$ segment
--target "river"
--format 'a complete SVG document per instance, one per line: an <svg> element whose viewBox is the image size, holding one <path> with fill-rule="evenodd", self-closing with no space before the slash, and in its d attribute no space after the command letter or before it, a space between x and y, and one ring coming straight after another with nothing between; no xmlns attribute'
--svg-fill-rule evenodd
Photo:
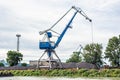
<svg viewBox="0 0 120 80"><path fill-rule="evenodd" d="M22 77L18 76L20 77L0 77L0 80L120 80L120 78L75 78L61 77Z"/></svg>

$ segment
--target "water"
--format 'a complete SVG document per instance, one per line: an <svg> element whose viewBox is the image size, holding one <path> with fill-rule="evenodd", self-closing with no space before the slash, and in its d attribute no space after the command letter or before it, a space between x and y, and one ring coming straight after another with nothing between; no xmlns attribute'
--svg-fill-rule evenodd
<svg viewBox="0 0 120 80"><path fill-rule="evenodd" d="M120 78L75 78L61 77L0 77L0 80L120 80Z"/></svg>

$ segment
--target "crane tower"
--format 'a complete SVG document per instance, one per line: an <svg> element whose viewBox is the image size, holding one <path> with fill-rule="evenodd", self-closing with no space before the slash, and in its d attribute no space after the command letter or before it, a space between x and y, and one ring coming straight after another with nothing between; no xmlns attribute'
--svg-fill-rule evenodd
<svg viewBox="0 0 120 80"><path fill-rule="evenodd" d="M79 13L84 17L86 17L84 18L90 22L92 22L92 20L83 12L81 8L73 6L58 20L52 27L49 28L49 29L42 31L39 32L40 35L44 35L45 36L47 40L45 41L43 40L39 42L39 48L42 50L44 50L44 52L41 57L40 57L38 61L37 68L45 67L49 67L50 69L57 68L64 68L62 64L60 59L56 53L55 49L56 49L64 36L67 31L71 26L72 22L74 19L77 13ZM57 32L52 30L53 27L63 19L63 17L65 17L73 8L75 11L75 12L71 18L69 22L68 20L68 23L62 32L63 33L60 33L56 41L52 42L54 41L51 41L51 39L53 36L52 32L53 33L56 33L57 35ZM47 59L42 59L42 58L46 53L48 57ZM57 59L55 59L54 60L53 55L55 55ZM43 62L49 63L46 65L44 63Z"/></svg>

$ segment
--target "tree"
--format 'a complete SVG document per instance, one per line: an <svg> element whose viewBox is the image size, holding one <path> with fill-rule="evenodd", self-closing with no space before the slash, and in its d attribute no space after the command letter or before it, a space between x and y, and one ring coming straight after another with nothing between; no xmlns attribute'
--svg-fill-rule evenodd
<svg viewBox="0 0 120 80"><path fill-rule="evenodd" d="M4 64L0 62L0 67L4 67Z"/></svg>
<svg viewBox="0 0 120 80"><path fill-rule="evenodd" d="M115 36L109 39L105 52L105 58L108 59L113 67L119 67L120 65L120 34L119 37L117 37Z"/></svg>
<svg viewBox="0 0 120 80"><path fill-rule="evenodd" d="M22 54L16 51L8 51L7 56L7 60L6 58L7 62L11 65L9 66L15 66L16 65L22 60L23 56Z"/></svg>
<svg viewBox="0 0 120 80"><path fill-rule="evenodd" d="M102 45L97 43L93 43L91 44L87 44L84 48L83 57L85 62L95 64L98 68L103 64L102 57Z"/></svg>
<svg viewBox="0 0 120 80"><path fill-rule="evenodd" d="M82 60L80 54L80 52L73 52L73 53L69 59L65 61L68 63L71 62L81 62Z"/></svg>

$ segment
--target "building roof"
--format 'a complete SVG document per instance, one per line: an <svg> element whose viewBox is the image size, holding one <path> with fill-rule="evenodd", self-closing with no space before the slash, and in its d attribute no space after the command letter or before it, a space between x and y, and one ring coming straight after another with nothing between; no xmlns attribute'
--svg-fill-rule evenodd
<svg viewBox="0 0 120 80"><path fill-rule="evenodd" d="M77 68L76 63L75 62L71 62L69 63L61 63L63 64L63 68Z"/></svg>
<svg viewBox="0 0 120 80"><path fill-rule="evenodd" d="M85 62L79 62L81 63L76 63L77 67L79 68L92 69L97 69L97 67L93 64Z"/></svg>
<svg viewBox="0 0 120 80"><path fill-rule="evenodd" d="M63 67L66 68L78 68L91 69L97 69L97 67L93 64L85 62L80 62L78 63L72 62L68 63L63 63Z"/></svg>

